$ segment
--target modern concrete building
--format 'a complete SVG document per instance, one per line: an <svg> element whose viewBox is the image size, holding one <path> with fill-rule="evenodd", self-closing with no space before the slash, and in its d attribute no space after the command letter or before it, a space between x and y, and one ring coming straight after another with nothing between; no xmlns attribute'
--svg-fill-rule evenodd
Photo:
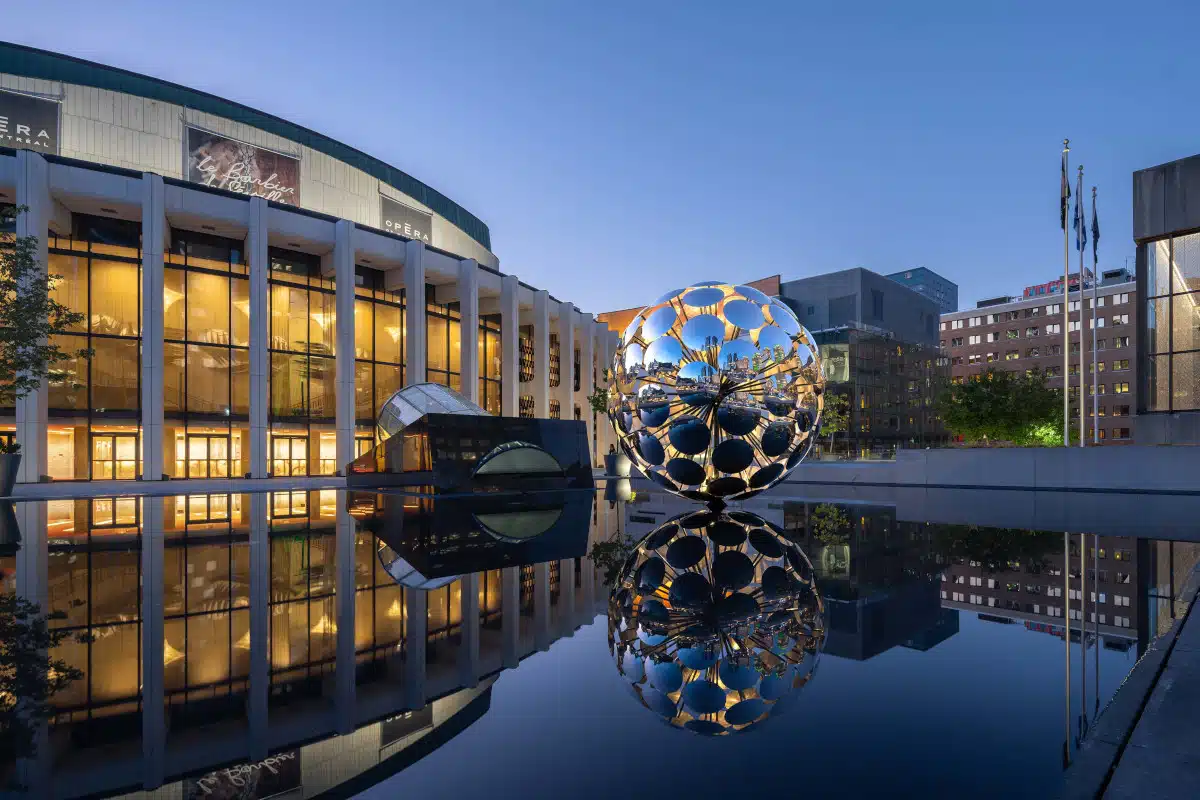
<svg viewBox="0 0 1200 800"><path fill-rule="evenodd" d="M596 426L588 401L616 340L591 314L500 271L486 224L447 197L388 164L295 124L208 94L114 68L16 45L0 44L0 205L28 207L0 244L16 235L37 237L37 256L59 280L55 296L85 319L59 341L66 351L94 350L94 358L69 362L66 379L45 385L0 414L0 434L23 445L19 482L301 476L334 475L373 443L375 417L382 403L399 387L428 381L447 384L496 415L586 419L595 453L608 451L607 426Z"/></svg>
<svg viewBox="0 0 1200 800"><path fill-rule="evenodd" d="M1200 187L1200 154L1133 173L1133 233L1137 248L1137 295L1145 299L1145 310L1138 329L1136 360L1142 373L1142 388L1137 405L1136 441L1146 444L1200 444L1200 293L1200 226L1200 205L1195 199Z"/></svg>
<svg viewBox="0 0 1200 800"><path fill-rule="evenodd" d="M1083 360L1080 355L1080 296L1078 290L1067 297L1071 337L1068 372L1071 413L1077 431L1079 407L1079 372L1082 363L1088 389L1086 407L1088 418L1088 440L1090 444L1093 419L1097 419L1101 443L1132 441L1132 417L1137 407L1138 386L1135 342L1138 328L1137 287L1126 269L1104 271L1097 288L1095 313L1097 381L1091 381L1092 293L1089 283L1084 295ZM974 309L941 316L939 344L949 358L951 381L959 383L987 370L1027 370L1038 367L1048 375L1047 386L1063 388L1063 295L1055 294L1049 300L1041 295L1018 299L1004 298L982 301ZM1098 418L1093 415L1092 391L1099 391Z"/></svg>
<svg viewBox="0 0 1200 800"><path fill-rule="evenodd" d="M886 276L931 299L936 303L942 313L952 313L958 310L958 288L957 284L935 272L924 267L917 267L890 274Z"/></svg>

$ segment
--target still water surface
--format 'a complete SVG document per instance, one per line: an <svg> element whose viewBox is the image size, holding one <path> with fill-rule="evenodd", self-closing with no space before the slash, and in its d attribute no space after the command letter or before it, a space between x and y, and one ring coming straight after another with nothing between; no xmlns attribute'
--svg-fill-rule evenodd
<svg viewBox="0 0 1200 800"><path fill-rule="evenodd" d="M613 658L622 622L609 620L609 587L583 554L589 543L622 535L638 541L695 507L656 495L610 505L599 494L483 509L454 501L312 492L115 502L95 499L16 504L0 552L0 591L36 592L91 642L69 641L56 654L85 674L58 699L42 757L12 774L36 782L42 796L119 795L159 781L171 796L483 796L610 797L631 791L741 796L751 791L824 796L1047 796L1058 789L1066 749L1106 704L1150 641L1182 610L1178 592L1199 557L1194 543L1106 534L1083 542L1088 596L1085 645L1073 620L1068 733L1063 533L1021 534L1005 529L944 525L903 518L886 502L820 502L806 497L777 497L743 509L806 556L821 604L819 648L810 632L806 682L746 730L714 738L672 725L639 699L653 694ZM1080 535L1067 543L1069 591L1079 590ZM45 566L26 556L44 538ZM678 720L693 718L677 699Z"/></svg>

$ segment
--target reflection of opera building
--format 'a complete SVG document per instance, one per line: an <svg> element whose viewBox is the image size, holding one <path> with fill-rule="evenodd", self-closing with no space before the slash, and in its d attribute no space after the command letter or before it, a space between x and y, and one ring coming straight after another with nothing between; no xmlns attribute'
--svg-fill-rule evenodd
<svg viewBox="0 0 1200 800"><path fill-rule="evenodd" d="M92 519L112 503L133 517L91 527L47 526L47 504L16 504L22 546L0 549L0 591L19 591L66 615L59 624L91 641L68 640L54 653L85 674L52 700L56 710L40 760L24 767L39 796L74 796L162 787L163 796L180 796L173 782L226 781L227 769L256 771L280 781L302 780L305 797L347 782L381 780L448 738L486 711L491 685L501 671L591 620L603 608L604 586L585 557L522 565L481 546L487 531L462 524L438 533L432 556L473 546L481 571L448 577L429 590L390 576L377 539L348 511L342 492L311 492L55 502L93 504ZM572 530L570 548L577 553L615 521L615 513L601 503L593 516L588 504L581 537ZM544 507L525 518L478 515L491 525L540 532L550 527ZM434 513L429 498L407 498L414 520Z"/></svg>
<svg viewBox="0 0 1200 800"><path fill-rule="evenodd" d="M66 364L69 376L0 411L0 439L17 439L24 454L18 481L172 479L334 475L373 443L373 425L382 404L400 386L428 381L449 385L495 415L586 419L596 452L608 451L607 426L595 426L587 402L616 339L589 314L499 271L486 224L434 189L382 161L285 120L182 86L45 51L0 42L0 207L26 206L13 231L0 231L0 247L15 233L39 238L37 257L61 278L56 298L85 318L58 342L69 353L90 347L95 357Z"/></svg>

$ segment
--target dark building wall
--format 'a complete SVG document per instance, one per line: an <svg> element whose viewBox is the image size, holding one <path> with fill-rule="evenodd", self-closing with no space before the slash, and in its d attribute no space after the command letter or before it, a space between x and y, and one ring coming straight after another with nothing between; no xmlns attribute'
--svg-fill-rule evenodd
<svg viewBox="0 0 1200 800"><path fill-rule="evenodd" d="M781 294L796 312L801 322L811 331L841 327L862 327L878 329L904 342L932 346L937 344L937 323L941 311L934 301L886 277L862 268L855 268L786 282L781 285Z"/></svg>
<svg viewBox="0 0 1200 800"><path fill-rule="evenodd" d="M891 279L934 301L942 313L952 313L958 310L958 285L952 281L925 267L917 267L886 275Z"/></svg>

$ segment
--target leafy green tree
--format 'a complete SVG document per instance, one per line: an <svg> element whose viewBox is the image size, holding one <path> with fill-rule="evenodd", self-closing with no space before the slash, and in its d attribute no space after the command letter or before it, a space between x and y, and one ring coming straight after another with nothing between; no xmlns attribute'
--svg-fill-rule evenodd
<svg viewBox="0 0 1200 800"><path fill-rule="evenodd" d="M835 434L847 432L849 423L849 401L846 393L830 391L826 393L824 405L821 415L821 432L828 435L829 448L832 452Z"/></svg>
<svg viewBox="0 0 1200 800"><path fill-rule="evenodd" d="M51 651L72 635L64 631L51 629L48 622L66 617L61 611L43 616L38 605L16 595L4 594L0 596L0 765L36 754L35 731L53 713L48 700L56 693L82 677L81 671L62 660L50 657Z"/></svg>
<svg viewBox="0 0 1200 800"><path fill-rule="evenodd" d="M12 240L11 246L0 246L0 407L13 406L16 400L38 387L42 379L63 377L56 365L74 357L90 358L90 350L66 352L55 342L54 337L84 322L85 315L74 312L53 297L53 289L62 276L47 274L35 256L39 238L35 236L21 236ZM12 224L20 213L28 213L24 206L0 212L0 229Z"/></svg>
<svg viewBox="0 0 1200 800"><path fill-rule="evenodd" d="M809 526L815 538L826 546L845 544L848 540L850 521L843 509L835 505L827 503L817 504L812 510L809 519Z"/></svg>
<svg viewBox="0 0 1200 800"><path fill-rule="evenodd" d="M604 572L604 583L610 586L614 585L621 568L634 551L635 543L629 538L616 534L613 538L594 543L588 555L595 565L601 568Z"/></svg>
<svg viewBox="0 0 1200 800"><path fill-rule="evenodd" d="M951 385L939 399L939 412L947 428L970 443L1003 441L1021 445L1047 445L1055 423L1061 425L1062 399L1061 391L1047 387L1045 373L1035 368L1027 373L989 370L961 384Z"/></svg>

